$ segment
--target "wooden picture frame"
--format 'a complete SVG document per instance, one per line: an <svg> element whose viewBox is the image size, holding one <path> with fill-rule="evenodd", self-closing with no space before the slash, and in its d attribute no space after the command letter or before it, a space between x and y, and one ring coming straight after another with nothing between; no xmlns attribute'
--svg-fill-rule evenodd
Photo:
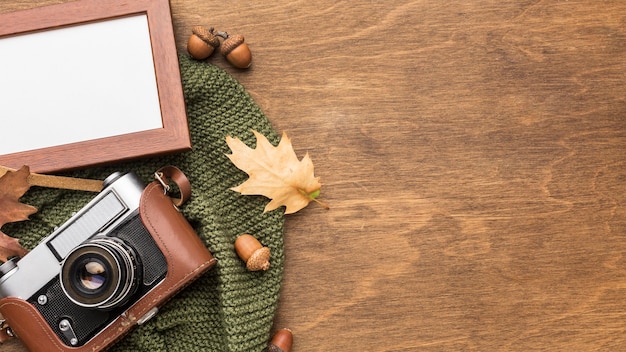
<svg viewBox="0 0 626 352"><path fill-rule="evenodd" d="M20 55L22 50L2 51L3 39L7 47L11 48L42 33L46 36L57 35L57 30L69 30L78 33L95 25L113 26L104 31L105 35L116 32L118 36L110 41L113 45L121 38L126 38L125 28L118 30L110 30L122 23L146 23L145 36L149 41L146 47L151 48L151 52L144 55L152 58L153 68L148 64L131 67L129 72L145 71L148 76L153 72L155 81L146 80L146 89L133 89L129 92L141 91L140 99L153 100L149 103L130 101L132 108L154 105L153 111L160 113L161 121L147 128L100 137L41 146L0 153L0 165L15 168L28 165L33 172L53 172L191 149L191 145L170 8L169 0L78 0L70 2L9 13L0 14L0 56ZM57 91L56 82L51 82L51 86L46 91L33 94L19 106L0 114L0 135L11 136L16 140L37 139L28 131L12 131L9 127L16 123L16 117L31 101L34 107L39 104L48 91ZM57 134L72 130L74 126L89 121L91 131L97 131L107 126L127 125L123 123L111 123L106 116L96 121L87 120L99 109L89 105L67 121L58 123L52 119L53 125L64 124L60 128L61 132L41 131L43 136ZM112 59L116 55L134 59L133 53L111 53L111 58L101 58L94 64L91 49L85 49L86 74L101 72L109 62L124 62ZM0 91L0 109L16 99L23 99L28 95L12 86ZM48 78L45 72L35 77L28 76L31 70L27 65L21 73L17 67L18 80L32 81L38 84ZM97 102L102 109L119 105L118 101L129 99L126 95ZM128 85L126 80L113 79L112 87L103 92L108 95L110 91L122 90ZM59 106L61 116L78 102L69 100ZM33 67L45 62L52 54L42 50ZM87 87L75 87L77 94L82 91L101 86L100 81L96 80ZM52 108L36 114L44 115L58 107L54 104ZM58 94L64 99L75 93L67 92ZM153 85L156 97L150 97L149 91ZM129 121L136 116L121 117L122 121ZM6 138L0 138L0 143L9 146ZM120 67L113 67L111 72L119 73ZM74 43L80 53L82 43ZM37 122L23 124L34 128ZM128 48L135 48L133 42L126 44ZM0 70L0 87L4 81ZM46 50L54 51L55 47L49 46Z"/></svg>

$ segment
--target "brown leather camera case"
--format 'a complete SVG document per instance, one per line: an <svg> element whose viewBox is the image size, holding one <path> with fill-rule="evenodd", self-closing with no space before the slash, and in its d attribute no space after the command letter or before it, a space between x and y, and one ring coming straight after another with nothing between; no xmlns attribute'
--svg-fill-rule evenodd
<svg viewBox="0 0 626 352"><path fill-rule="evenodd" d="M0 300L0 312L5 318L12 329L30 351L101 351L110 346L131 330L137 322L155 307L160 307L174 295L188 285L214 265L216 261L188 222L174 206L171 199L165 194L160 184L155 181L146 187L142 195L139 212L144 225L151 234L167 259L168 271L165 280L132 306L104 330L84 345L79 347L68 347L58 338L35 307L21 299L10 297Z"/></svg>

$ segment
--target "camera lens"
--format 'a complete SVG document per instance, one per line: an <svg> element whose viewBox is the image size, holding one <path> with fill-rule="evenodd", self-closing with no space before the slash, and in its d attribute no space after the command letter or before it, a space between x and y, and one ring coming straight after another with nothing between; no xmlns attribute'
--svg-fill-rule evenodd
<svg viewBox="0 0 626 352"><path fill-rule="evenodd" d="M88 258L83 265L79 266L79 277L81 286L89 290L96 290L102 287L106 284L108 273L105 264L96 258Z"/></svg>
<svg viewBox="0 0 626 352"><path fill-rule="evenodd" d="M91 240L73 249L63 262L60 277L61 286L68 298L78 305L89 308L110 309L124 304L136 292L141 273L140 262L133 249L117 238L106 237Z"/></svg>

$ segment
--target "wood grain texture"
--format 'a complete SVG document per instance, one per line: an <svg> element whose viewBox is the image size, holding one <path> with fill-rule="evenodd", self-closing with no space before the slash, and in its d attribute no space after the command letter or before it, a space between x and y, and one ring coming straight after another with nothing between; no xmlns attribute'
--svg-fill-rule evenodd
<svg viewBox="0 0 626 352"><path fill-rule="evenodd" d="M332 208L328 211L313 205L286 219L286 268L275 329L289 326L294 332L294 351L439 351L624 350L626 346L626 99L626 2L615 0L422 1L292 1L219 3L214 1L171 0L177 43L182 51L192 26L201 24L244 35L254 55L252 68L246 71L234 70L218 55L209 60L229 71L247 88L277 129L288 133L299 156L309 151L323 184L322 197ZM49 1L2 1L0 12L41 5ZM3 351L21 351L17 343L1 347Z"/></svg>

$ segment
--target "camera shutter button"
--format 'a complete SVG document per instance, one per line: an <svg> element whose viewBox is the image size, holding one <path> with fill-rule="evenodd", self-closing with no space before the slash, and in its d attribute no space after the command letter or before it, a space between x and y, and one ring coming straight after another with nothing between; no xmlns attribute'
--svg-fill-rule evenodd
<svg viewBox="0 0 626 352"><path fill-rule="evenodd" d="M126 174L122 172L115 172L110 175L103 181L102 186L103 189L109 186L119 179L120 178Z"/></svg>

